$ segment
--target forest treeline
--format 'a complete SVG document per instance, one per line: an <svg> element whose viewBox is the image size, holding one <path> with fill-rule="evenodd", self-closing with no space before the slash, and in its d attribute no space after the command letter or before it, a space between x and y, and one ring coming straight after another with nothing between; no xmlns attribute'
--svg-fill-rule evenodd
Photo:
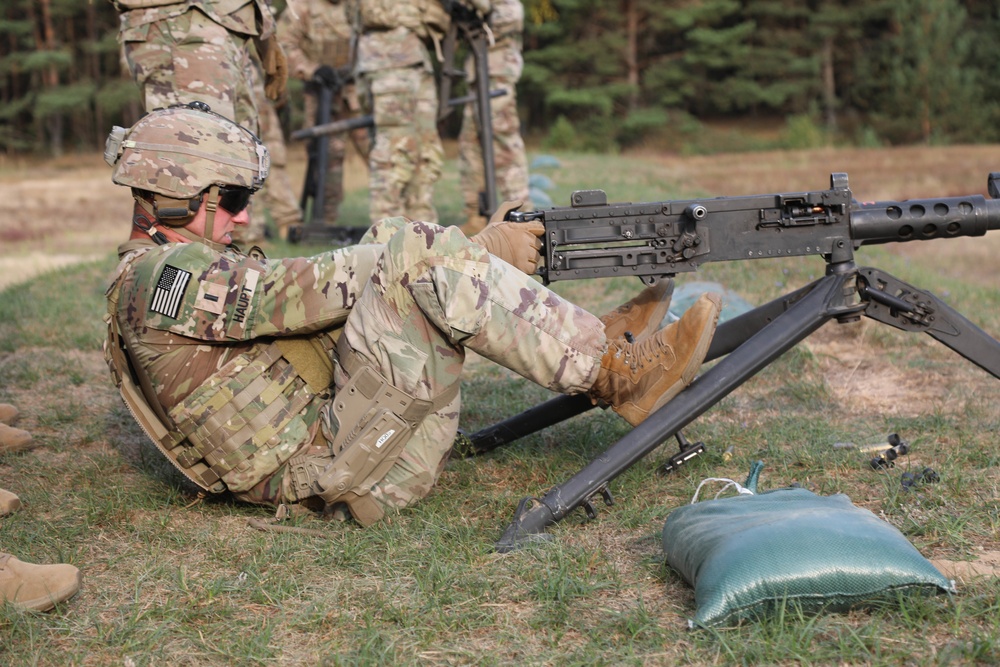
<svg viewBox="0 0 1000 667"><path fill-rule="evenodd" d="M525 69L518 91L525 133L561 147L609 151L650 141L676 148L696 145L706 123L717 121L783 120L789 145L993 142L1000 140L1000 13L994 0L526 0ZM122 67L117 39L118 15L108 0L5 0L0 11L0 151L56 154L100 148L112 124L130 125L142 113L137 90Z"/></svg>

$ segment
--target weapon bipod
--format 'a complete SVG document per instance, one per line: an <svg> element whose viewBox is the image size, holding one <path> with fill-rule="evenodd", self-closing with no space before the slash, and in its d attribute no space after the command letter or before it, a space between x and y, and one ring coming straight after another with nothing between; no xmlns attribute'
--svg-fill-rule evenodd
<svg viewBox="0 0 1000 667"><path fill-rule="evenodd" d="M905 331L926 333L1000 380L1000 343L931 293L918 289L875 268L860 268L852 261L828 264L826 276L719 325L705 360L720 360L675 397L569 479L551 489L542 497L523 500L495 548L504 553L540 538L546 527L560 520L577 507L593 508L589 500L606 491L610 482L779 357L833 318L840 322L858 321L862 315ZM587 395L560 396L467 437L472 453L483 453L593 408Z"/></svg>

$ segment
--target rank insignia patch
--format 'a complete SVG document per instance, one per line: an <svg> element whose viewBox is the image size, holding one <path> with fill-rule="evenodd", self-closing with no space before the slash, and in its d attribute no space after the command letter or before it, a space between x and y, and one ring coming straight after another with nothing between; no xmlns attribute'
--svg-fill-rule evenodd
<svg viewBox="0 0 1000 667"><path fill-rule="evenodd" d="M150 310L168 317L176 319L184 293L192 274L188 272L166 264L154 290Z"/></svg>

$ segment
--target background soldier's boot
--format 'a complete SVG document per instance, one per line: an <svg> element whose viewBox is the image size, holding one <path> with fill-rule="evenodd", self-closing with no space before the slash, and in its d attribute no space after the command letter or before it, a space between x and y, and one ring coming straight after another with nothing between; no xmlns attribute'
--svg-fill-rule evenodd
<svg viewBox="0 0 1000 667"><path fill-rule="evenodd" d="M626 332L630 333L633 341L641 341L659 329L669 309L674 286L673 279L662 279L655 284L644 289L637 296L600 318L605 327L605 333L608 339L612 340L625 337Z"/></svg>
<svg viewBox="0 0 1000 667"><path fill-rule="evenodd" d="M78 592L81 584L81 576L78 568L68 564L38 565L22 562L8 554L0 554L0 603L7 602L18 608L36 611L48 611L57 604L68 599Z"/></svg>
<svg viewBox="0 0 1000 667"><path fill-rule="evenodd" d="M0 516L6 516L18 510L22 506L19 499L15 494L0 488Z"/></svg>
<svg viewBox="0 0 1000 667"><path fill-rule="evenodd" d="M693 380L704 359L716 327L721 307L721 297L716 294L704 294L679 320L638 343L629 343L621 339L609 340L609 347L601 362L601 369L590 393L591 397L609 403L615 411L635 427L678 393Z"/></svg>
<svg viewBox="0 0 1000 667"><path fill-rule="evenodd" d="M20 451L31 447L33 443L31 434L25 431L0 423L0 454L9 453Z"/></svg>
<svg viewBox="0 0 1000 667"><path fill-rule="evenodd" d="M0 403L0 423L9 424L7 425L13 424L13 422L17 417L19 413L18 409L13 405L5 403Z"/></svg>

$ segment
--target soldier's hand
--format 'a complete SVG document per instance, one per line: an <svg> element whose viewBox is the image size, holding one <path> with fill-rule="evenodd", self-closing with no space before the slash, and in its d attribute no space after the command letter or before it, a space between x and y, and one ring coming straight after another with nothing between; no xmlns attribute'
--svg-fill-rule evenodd
<svg viewBox="0 0 1000 667"><path fill-rule="evenodd" d="M269 100L276 101L282 99L286 91L288 75L288 64L284 53L276 37L272 36L263 42L261 57L263 67L265 74L265 93Z"/></svg>
<svg viewBox="0 0 1000 667"><path fill-rule="evenodd" d="M491 254L507 262L526 274L533 274L540 260L541 237L544 233L544 226L541 221L517 222L500 220L492 222L481 232L470 239L483 246Z"/></svg>

